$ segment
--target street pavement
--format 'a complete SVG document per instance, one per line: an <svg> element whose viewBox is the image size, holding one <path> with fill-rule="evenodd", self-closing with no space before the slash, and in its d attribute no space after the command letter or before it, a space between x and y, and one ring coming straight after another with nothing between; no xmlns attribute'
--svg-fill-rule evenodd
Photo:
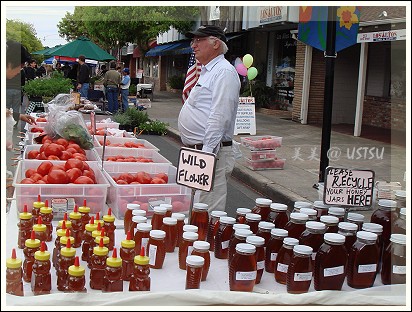
<svg viewBox="0 0 412 312"><path fill-rule="evenodd" d="M284 203L291 207L295 201L308 201L313 202L320 199L318 190L314 187L319 181L320 160L322 131L321 127L300 124L286 117L285 112L270 114L266 112L256 112L256 135L264 135L279 136L283 138L281 147L276 149L276 153L279 158L286 159L284 169L251 170L246 166L244 157L237 159L232 175L274 201ZM406 189L406 151L405 147L332 131L330 139L330 147L333 152L328 166L341 168L361 170L372 170L375 175L375 182L379 181L382 186L386 182L400 182L402 190ZM179 140L178 123L178 117L182 103L180 94L157 90L154 94L154 99L147 111L149 118L159 120L168 124L168 135ZM360 210L365 216L370 215L372 209L354 207L350 210ZM234 135L234 140L240 143L242 138L251 134ZM242 145L240 150L245 151Z"/></svg>

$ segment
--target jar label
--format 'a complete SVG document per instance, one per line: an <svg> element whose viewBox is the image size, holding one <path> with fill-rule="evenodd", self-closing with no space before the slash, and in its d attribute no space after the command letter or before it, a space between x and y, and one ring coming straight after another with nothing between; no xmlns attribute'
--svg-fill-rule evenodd
<svg viewBox="0 0 412 312"><path fill-rule="evenodd" d="M270 258L271 261L275 261L277 257L277 253L271 253Z"/></svg>
<svg viewBox="0 0 412 312"><path fill-rule="evenodd" d="M147 246L148 244L149 238L142 238L141 241L141 246L145 248L145 250L147 250Z"/></svg>
<svg viewBox="0 0 412 312"><path fill-rule="evenodd" d="M157 250L157 246L155 245L149 245L149 264L154 266L155 265Z"/></svg>
<svg viewBox="0 0 412 312"><path fill-rule="evenodd" d="M227 249L229 245L229 240L228 240L226 241L225 241L221 243L222 249Z"/></svg>
<svg viewBox="0 0 412 312"><path fill-rule="evenodd" d="M377 264L367 264L363 265L359 265L358 268L358 273L367 273L376 272L377 266Z"/></svg>
<svg viewBox="0 0 412 312"><path fill-rule="evenodd" d="M311 257L313 261L315 260L317 252L312 252L312 253Z"/></svg>
<svg viewBox="0 0 412 312"><path fill-rule="evenodd" d="M264 269L265 265L265 261L258 261L257 264L257 270L259 270Z"/></svg>
<svg viewBox="0 0 412 312"><path fill-rule="evenodd" d="M344 266L336 266L338 267L334 267L326 268L324 270L324 277L334 276L343 274L344 272Z"/></svg>
<svg viewBox="0 0 412 312"><path fill-rule="evenodd" d="M287 273L288 267L288 265L280 263L278 263L277 267L277 271L285 273Z"/></svg>
<svg viewBox="0 0 412 312"><path fill-rule="evenodd" d="M312 272L302 272L300 273L295 273L294 276L294 281L310 281L312 278Z"/></svg>
<svg viewBox="0 0 412 312"><path fill-rule="evenodd" d="M392 269L392 273L395 274L400 274L405 275L406 273L406 266L393 265Z"/></svg>
<svg viewBox="0 0 412 312"><path fill-rule="evenodd" d="M236 272L236 280L255 280L257 276L257 271L242 272L238 271L240 272Z"/></svg>

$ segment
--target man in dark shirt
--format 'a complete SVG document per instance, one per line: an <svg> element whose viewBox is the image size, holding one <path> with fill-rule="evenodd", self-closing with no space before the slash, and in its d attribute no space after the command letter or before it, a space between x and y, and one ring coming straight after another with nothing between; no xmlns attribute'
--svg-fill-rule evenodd
<svg viewBox="0 0 412 312"><path fill-rule="evenodd" d="M36 69L37 71L36 65L37 65L35 60L33 59L32 58L29 62L29 64L25 69L26 77L27 81L32 80L36 78Z"/></svg>
<svg viewBox="0 0 412 312"><path fill-rule="evenodd" d="M77 78L77 89L80 94L81 97L88 98L88 93L90 77L90 70L88 66L85 62L85 56L81 54L78 58L78 62L80 66Z"/></svg>

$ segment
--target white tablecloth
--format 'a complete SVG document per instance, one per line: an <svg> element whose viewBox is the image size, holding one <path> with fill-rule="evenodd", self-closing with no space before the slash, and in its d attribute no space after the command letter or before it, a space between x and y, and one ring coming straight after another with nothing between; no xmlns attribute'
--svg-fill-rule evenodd
<svg viewBox="0 0 412 312"><path fill-rule="evenodd" d="M137 84L136 88L137 92L141 90L142 89L147 89L152 88L152 84Z"/></svg>
<svg viewBox="0 0 412 312"><path fill-rule="evenodd" d="M52 279L52 289L51 294L47 295L34 296L31 291L30 284L24 282L25 297L20 297L6 294L6 304L2 298L2 305L13 306L25 306L29 309L35 306L92 306L96 305L137 306L145 305L162 306L232 305L292 305L307 310L303 305L363 305L386 306L390 305L403 306L407 305L406 298L406 285L382 285L379 274L376 279L373 287L359 290L350 288L345 281L342 291L315 291L313 287L313 279L308 293L300 294L287 294L286 285L277 284L272 274L264 272L260 284L256 285L253 292L229 292L227 260L216 259L212 252L210 270L206 281L202 282L199 290L185 290L185 281L186 271L178 269L178 248L172 253L167 253L164 264L162 269L151 269L151 292L128 292L128 282L124 282L123 292L106 293L88 288L88 293L65 293L57 290L56 283L55 268L51 269ZM7 215L6 224L2 227L6 238L6 247L2 251L2 266L5 270L5 260L10 257L12 248L16 248L17 256L24 260L23 250L17 248L17 214L14 200ZM125 238L124 231L121 227L123 221L117 220L117 225L115 246L119 249L121 240ZM86 287L89 283L89 270L82 260L80 264L86 267ZM52 241L48 243L48 250L52 251L54 247L55 230ZM81 246L77 251L76 255L81 256ZM410 308L410 297L407 302Z"/></svg>

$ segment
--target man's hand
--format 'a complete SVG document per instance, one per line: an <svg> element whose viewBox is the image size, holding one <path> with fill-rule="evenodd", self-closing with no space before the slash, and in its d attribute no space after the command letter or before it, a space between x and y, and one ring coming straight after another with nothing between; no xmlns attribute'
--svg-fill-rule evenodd
<svg viewBox="0 0 412 312"><path fill-rule="evenodd" d="M20 120L28 123L31 125L36 124L35 118L27 114L20 114Z"/></svg>

